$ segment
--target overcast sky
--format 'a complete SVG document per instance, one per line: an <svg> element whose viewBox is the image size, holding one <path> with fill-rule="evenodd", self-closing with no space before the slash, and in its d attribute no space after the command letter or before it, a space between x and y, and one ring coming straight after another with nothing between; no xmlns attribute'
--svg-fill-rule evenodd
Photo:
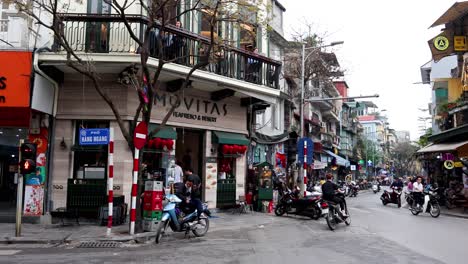
<svg viewBox="0 0 468 264"><path fill-rule="evenodd" d="M344 41L343 45L328 49L336 52L341 65L348 71L345 78L350 88L348 92L352 95L366 95L378 93L381 98L371 99L382 109L387 109L386 114L389 118L390 126L398 130L409 130L414 141L421 134L418 130L418 116L429 115L418 110L418 108L426 108L430 100L430 86L412 83L421 82L419 67L431 59L430 50L426 42L440 32L441 27L428 29L431 24L456 2L447 0L394 0L390 1L376 0L372 1L362 0L324 0L320 1L312 0L279 0L286 8L284 23L284 28L287 36L307 21L313 25L313 30L326 37L326 42L339 41Z"/></svg>

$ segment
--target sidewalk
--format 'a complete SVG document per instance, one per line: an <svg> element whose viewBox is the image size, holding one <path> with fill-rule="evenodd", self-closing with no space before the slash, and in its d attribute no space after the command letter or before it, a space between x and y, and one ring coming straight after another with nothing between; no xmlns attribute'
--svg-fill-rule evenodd
<svg viewBox="0 0 468 264"><path fill-rule="evenodd" d="M468 219L468 210L465 211L467 212L463 212L463 208L458 208L450 209L450 210L445 207L441 207L441 215L443 215L455 217L464 218Z"/></svg>
<svg viewBox="0 0 468 264"><path fill-rule="evenodd" d="M15 237L15 224L7 223L0 223L0 244L16 244L20 243L29 244L53 244L66 243L107 241L128 242L153 238L155 237L155 232L146 232L133 235L129 235L128 230L129 228L128 223L118 226L113 227L111 236L106 236L107 227L103 226L99 226L95 224L67 225L66 226L56 225L22 224L22 237ZM241 227L247 227L263 225L271 222L273 218L271 215L261 213L247 214L233 214L226 212L216 212L210 220L210 228L209 232L231 229L235 229Z"/></svg>

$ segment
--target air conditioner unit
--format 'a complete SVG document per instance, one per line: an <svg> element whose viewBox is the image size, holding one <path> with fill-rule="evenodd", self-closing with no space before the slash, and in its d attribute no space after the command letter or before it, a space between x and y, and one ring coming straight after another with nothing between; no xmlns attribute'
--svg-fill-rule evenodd
<svg viewBox="0 0 468 264"><path fill-rule="evenodd" d="M326 128L326 122L320 122L320 124L322 128Z"/></svg>

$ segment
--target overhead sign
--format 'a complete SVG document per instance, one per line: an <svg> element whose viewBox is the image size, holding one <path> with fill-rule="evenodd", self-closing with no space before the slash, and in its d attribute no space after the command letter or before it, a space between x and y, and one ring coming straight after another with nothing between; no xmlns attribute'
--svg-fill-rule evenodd
<svg viewBox="0 0 468 264"><path fill-rule="evenodd" d="M144 147L146 143L147 139L148 131L148 126L146 122L141 122L136 126L134 134L134 144L135 148L140 149Z"/></svg>
<svg viewBox="0 0 468 264"><path fill-rule="evenodd" d="M304 160L304 155L307 155L307 159L306 162L308 165L312 164L313 160L314 145L312 140L309 138L306 137L299 139L297 145L298 158L298 162L301 164L303 164ZM306 143L307 153L304 153L304 147Z"/></svg>
<svg viewBox="0 0 468 264"><path fill-rule="evenodd" d="M79 144L82 145L107 145L109 142L109 129L105 128L106 129L80 129L79 138Z"/></svg>
<svg viewBox="0 0 468 264"><path fill-rule="evenodd" d="M454 50L457 51L468 51L468 47L467 38L466 36L454 36Z"/></svg>

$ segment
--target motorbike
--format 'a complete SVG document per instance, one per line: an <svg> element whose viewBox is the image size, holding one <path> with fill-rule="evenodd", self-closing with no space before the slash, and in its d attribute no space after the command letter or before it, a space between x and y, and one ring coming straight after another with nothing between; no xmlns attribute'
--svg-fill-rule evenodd
<svg viewBox="0 0 468 264"><path fill-rule="evenodd" d="M197 210L192 208L187 203L182 204L182 200L176 195L170 194L165 197L167 203L164 207L161 221L156 232L156 244L160 243L163 236L166 232L168 225L173 232L185 232L185 236L192 232L197 237L202 237L208 232L209 226L209 220L208 218L211 214L207 207L206 203L203 204L203 211L200 217L200 220L197 220Z"/></svg>
<svg viewBox="0 0 468 264"><path fill-rule="evenodd" d="M325 201L328 206L328 212L325 216L327 224L330 230L335 230L337 225L338 224L343 222L347 225L351 225L351 218L346 204L345 209L347 216L348 217L344 217L340 209L340 205L335 203L331 201ZM340 197L344 199L344 194L342 193L338 193L337 196L342 196Z"/></svg>
<svg viewBox="0 0 468 264"><path fill-rule="evenodd" d="M406 198L409 205L409 209L413 215L417 215L422 212L425 212L430 214L433 218L437 218L440 214L440 206L438 202L438 200L437 189L431 189L431 190L423 192L424 196L424 204L421 209L420 205L417 205L412 194L413 193L406 193Z"/></svg>
<svg viewBox="0 0 468 264"><path fill-rule="evenodd" d="M352 197L357 197L360 187L359 189L359 185L353 184L352 183L350 189L349 194L350 192L349 196Z"/></svg>
<svg viewBox="0 0 468 264"><path fill-rule="evenodd" d="M467 201L465 197L465 196L460 193L463 188L463 185L457 185L459 186L454 186L445 190L445 195L444 193L445 199L445 204L447 208L448 209L452 209L462 205L466 203Z"/></svg>
<svg viewBox="0 0 468 264"><path fill-rule="evenodd" d="M388 204L389 203L393 203L398 205L398 208L402 207L401 206L401 200L402 188L391 187L392 191L392 192L385 190L384 191L380 198L381 199L384 206Z"/></svg>
<svg viewBox="0 0 468 264"><path fill-rule="evenodd" d="M309 195L303 198L299 197L300 190L296 187L295 191L288 190L281 196L277 205L275 209L275 215L280 216L287 214L293 214L305 216L309 217L315 220L319 219L323 215L321 194L315 195Z"/></svg>
<svg viewBox="0 0 468 264"><path fill-rule="evenodd" d="M380 191L378 185L377 184L373 184L372 187L372 189L374 193L375 194Z"/></svg>

